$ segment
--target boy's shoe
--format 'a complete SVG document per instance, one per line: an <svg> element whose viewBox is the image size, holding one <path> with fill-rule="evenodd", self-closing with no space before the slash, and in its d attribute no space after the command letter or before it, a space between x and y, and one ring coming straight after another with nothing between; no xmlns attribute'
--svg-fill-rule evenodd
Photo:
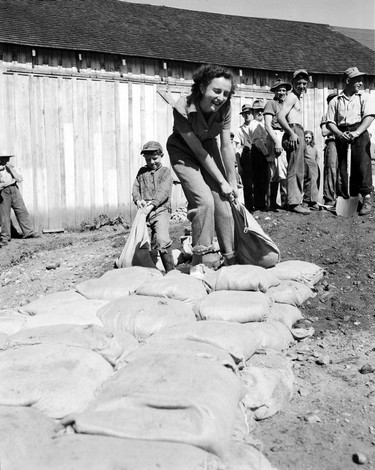
<svg viewBox="0 0 375 470"><path fill-rule="evenodd" d="M359 212L360 217L361 216L364 216L370 214L372 207L371 201L370 198L365 198L364 197L362 206Z"/></svg>
<svg viewBox="0 0 375 470"><path fill-rule="evenodd" d="M2 239L1 241L0 239L0 247L6 246L8 245L8 241L6 239Z"/></svg>
<svg viewBox="0 0 375 470"><path fill-rule="evenodd" d="M309 205L309 209L312 211L319 211L320 209L319 205L316 203Z"/></svg>

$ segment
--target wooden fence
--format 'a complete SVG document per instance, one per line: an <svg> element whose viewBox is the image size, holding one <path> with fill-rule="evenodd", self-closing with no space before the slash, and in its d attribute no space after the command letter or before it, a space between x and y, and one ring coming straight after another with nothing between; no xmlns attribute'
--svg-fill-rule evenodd
<svg viewBox="0 0 375 470"><path fill-rule="evenodd" d="M146 140L159 140L164 148L173 124L172 108L163 97L167 93L176 100L190 90L191 81L182 79L163 79L158 76L141 74L117 75L68 73L57 68L51 68L46 71L20 67L16 64L0 64L0 126L1 132L0 154L15 154L14 163L24 177L21 190L37 230L54 228L79 229L82 221L90 221L101 213L112 217L119 213L131 222L135 212L135 207L131 200L131 187L138 169L144 163L139 151ZM304 126L315 133L317 146L322 157L323 143L319 127L321 116L326 110L326 97L333 89L333 80L317 77L315 87L309 89L303 101ZM269 87L239 84L233 99L233 132L241 125L240 107L254 98L272 98ZM175 185L173 196L173 207L179 206L184 200L180 185ZM169 166L169 160L166 152L163 164Z"/></svg>

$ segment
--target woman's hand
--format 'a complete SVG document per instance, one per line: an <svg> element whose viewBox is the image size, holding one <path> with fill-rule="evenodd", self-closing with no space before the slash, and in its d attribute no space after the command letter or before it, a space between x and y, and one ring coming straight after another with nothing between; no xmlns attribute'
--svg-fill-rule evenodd
<svg viewBox="0 0 375 470"><path fill-rule="evenodd" d="M220 184L220 190L222 195L230 201L235 200L233 199L238 198L239 193L237 188L232 186L225 180Z"/></svg>

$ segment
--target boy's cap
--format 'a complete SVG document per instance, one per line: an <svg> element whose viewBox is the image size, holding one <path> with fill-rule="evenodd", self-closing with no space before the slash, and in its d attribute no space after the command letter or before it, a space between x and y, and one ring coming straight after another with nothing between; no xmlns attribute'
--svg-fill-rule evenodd
<svg viewBox="0 0 375 470"><path fill-rule="evenodd" d="M282 79L277 79L270 88L270 91L274 92L275 91L280 87L286 88L287 91L289 91L292 89L292 85L290 83L280 80Z"/></svg>
<svg viewBox="0 0 375 470"><path fill-rule="evenodd" d="M141 154L148 152L152 152L159 151L162 153L163 153L163 149L160 143L156 141L149 141L143 145L141 152Z"/></svg>
<svg viewBox="0 0 375 470"><path fill-rule="evenodd" d="M349 78L349 79L361 76L367 75L368 74L359 71L357 67L351 67L344 71L344 78Z"/></svg>
<svg viewBox="0 0 375 470"><path fill-rule="evenodd" d="M300 75L305 76L309 79L309 75L307 71L304 69L300 69L296 70L293 74L293 79L294 79Z"/></svg>
<svg viewBox="0 0 375 470"><path fill-rule="evenodd" d="M257 100L254 100L252 107L252 109L264 109L265 105L263 101L264 100L259 99L255 99Z"/></svg>
<svg viewBox="0 0 375 470"><path fill-rule="evenodd" d="M244 104L241 109L241 112L238 114L242 114L246 112L251 112L252 107L251 106L250 104Z"/></svg>
<svg viewBox="0 0 375 470"><path fill-rule="evenodd" d="M327 97L326 100L328 104L332 99L338 95L337 92L332 92L334 93L330 93Z"/></svg>

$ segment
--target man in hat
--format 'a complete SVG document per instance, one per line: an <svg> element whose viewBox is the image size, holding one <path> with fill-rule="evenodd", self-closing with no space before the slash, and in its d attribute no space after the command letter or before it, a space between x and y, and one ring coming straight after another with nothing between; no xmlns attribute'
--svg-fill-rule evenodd
<svg viewBox="0 0 375 470"><path fill-rule="evenodd" d="M278 119L279 123L285 132L283 139L283 147L286 148L288 165L287 176L287 201L289 210L297 213L306 215L310 214L310 209L306 208L302 206L303 191L305 164L304 159L305 143L304 130L302 124L302 120L301 99L306 91L309 80L309 73L304 69L298 69L293 73L292 90L287 96L278 115Z"/></svg>
<svg viewBox="0 0 375 470"><path fill-rule="evenodd" d="M269 178L269 166L268 162L270 157L269 151L266 145L267 133L264 127L264 120L263 113L265 105L264 101L261 99L257 99L253 101L252 110L254 117L249 126L250 136L252 141L251 154L253 165L253 179L254 201L254 209L263 210L267 208L267 202Z"/></svg>
<svg viewBox="0 0 375 470"><path fill-rule="evenodd" d="M171 246L172 244L169 233L169 223L171 208L171 198L173 182L170 170L169 168L162 166L163 149L160 143L155 141L149 141L142 146L141 154L145 160L146 165L140 168L134 181L132 193L133 200L137 207L146 213L146 219L151 230L151 257L156 265L158 251L166 272L168 272L174 269L174 264Z"/></svg>
<svg viewBox="0 0 375 470"><path fill-rule="evenodd" d="M282 146L282 140L283 130L278 121L277 117L286 98L288 92L292 88L291 84L280 79L274 82L270 89L274 94L274 98L266 103L264 111L264 118L265 128L268 134L266 143L270 154L270 159L269 163L270 169L270 188L269 205L271 210L276 210L278 207L277 202L277 197L280 185L281 207L285 206L287 194L286 188L287 162L286 153Z"/></svg>
<svg viewBox="0 0 375 470"><path fill-rule="evenodd" d="M334 134L337 151L339 179L337 188L338 194L344 197L362 195L362 200L359 215L365 216L371 213L372 173L370 147L370 137L367 129L375 119L375 100L367 94L360 91L363 85L363 77L367 74L359 71L357 67L349 67L343 75L344 90L330 101L327 113L327 128ZM349 143L351 147L351 169L350 188L347 187L347 173L346 156Z"/></svg>
<svg viewBox="0 0 375 470"><path fill-rule="evenodd" d="M244 104L241 109L240 115L243 117L244 121L235 135L233 140L235 145L236 157L239 173L241 177L243 186L244 200L246 208L251 212L254 208L253 185L253 171L251 155L251 149L252 143L250 135L250 124L253 119L251 104Z"/></svg>
<svg viewBox="0 0 375 470"><path fill-rule="evenodd" d="M320 125L322 136L325 137L324 160L323 194L324 202L327 208L333 208L335 204L336 196L337 166L337 153L334 136L327 128L326 124L327 114L322 116ZM328 95L326 99L328 105L333 98L337 96L336 91Z"/></svg>

